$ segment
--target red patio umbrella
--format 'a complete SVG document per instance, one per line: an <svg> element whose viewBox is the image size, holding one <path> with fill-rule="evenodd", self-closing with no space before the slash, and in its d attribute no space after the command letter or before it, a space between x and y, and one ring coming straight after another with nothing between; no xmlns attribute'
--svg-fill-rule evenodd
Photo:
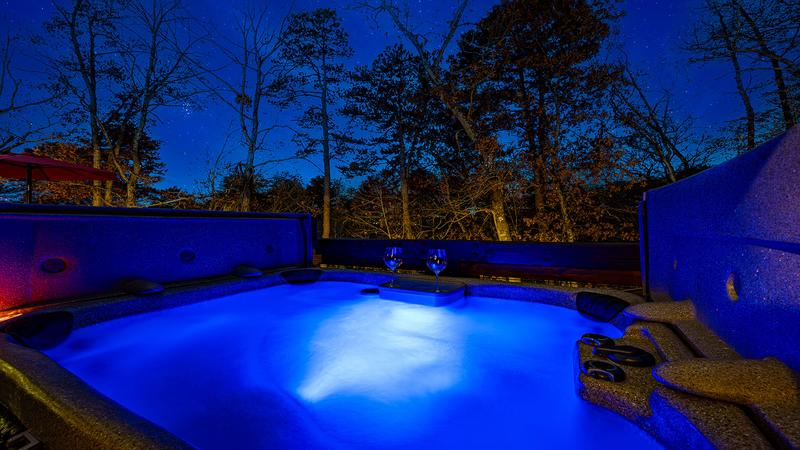
<svg viewBox="0 0 800 450"><path fill-rule="evenodd" d="M38 156L26 152L22 154L10 154L0 155L0 177L19 179L24 179L28 182L25 197L26 203L31 203L32 197L33 180L66 181L101 180L112 180L116 178L113 172L53 159L48 157Z"/></svg>

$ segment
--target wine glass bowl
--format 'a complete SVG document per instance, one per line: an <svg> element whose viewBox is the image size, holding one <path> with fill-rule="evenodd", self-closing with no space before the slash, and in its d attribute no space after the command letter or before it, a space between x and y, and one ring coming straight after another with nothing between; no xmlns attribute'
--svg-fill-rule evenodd
<svg viewBox="0 0 800 450"><path fill-rule="evenodd" d="M435 274L436 278L436 292L439 292L439 273L445 269L447 265L447 257L445 249L430 249L427 256L426 263L428 268Z"/></svg>
<svg viewBox="0 0 800 450"><path fill-rule="evenodd" d="M386 266L388 267L394 276L397 269L402 263L402 247L387 247L385 250L383 259ZM395 281L394 277L389 285L393 286Z"/></svg>

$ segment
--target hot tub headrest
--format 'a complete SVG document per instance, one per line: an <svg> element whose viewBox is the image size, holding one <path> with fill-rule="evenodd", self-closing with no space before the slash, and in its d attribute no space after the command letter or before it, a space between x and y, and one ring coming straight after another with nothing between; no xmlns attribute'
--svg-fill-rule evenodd
<svg viewBox="0 0 800 450"><path fill-rule="evenodd" d="M585 316L599 321L608 322L612 320L629 305L629 303L615 296L584 291L576 294L576 306L578 311Z"/></svg>
<svg viewBox="0 0 800 450"><path fill-rule="evenodd" d="M319 280L323 273L323 271L318 269L294 269L290 270L281 271L280 275L288 284L302 284L315 282Z"/></svg>
<svg viewBox="0 0 800 450"><path fill-rule="evenodd" d="M70 334L73 328L74 320L72 313L65 311L54 311L50 312L32 313L12 319L3 324L0 330L14 338L17 342L25 346L39 350L55 347L66 339Z"/></svg>

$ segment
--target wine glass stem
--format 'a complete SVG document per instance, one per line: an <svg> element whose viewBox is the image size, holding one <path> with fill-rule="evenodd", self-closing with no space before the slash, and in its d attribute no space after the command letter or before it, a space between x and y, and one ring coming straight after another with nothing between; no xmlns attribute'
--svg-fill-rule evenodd
<svg viewBox="0 0 800 450"><path fill-rule="evenodd" d="M435 273L436 279L436 291L438 294L439 290L439 277L438 273Z"/></svg>

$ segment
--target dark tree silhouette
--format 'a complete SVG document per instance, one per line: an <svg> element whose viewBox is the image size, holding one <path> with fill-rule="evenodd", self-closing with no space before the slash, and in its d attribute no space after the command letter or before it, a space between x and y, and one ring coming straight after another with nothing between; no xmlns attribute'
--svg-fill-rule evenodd
<svg viewBox="0 0 800 450"><path fill-rule="evenodd" d="M140 140L141 175L137 180L137 190L150 196L155 195L153 185L159 181L165 172L165 165L161 162L159 152L161 143L146 134ZM91 183L81 182L40 182L47 188L37 189L39 203L77 204L91 204L94 189ZM40 144L32 149L35 154L84 165L91 165L92 157L90 140L85 138L73 142L57 141ZM116 142L125 143L118 148L117 163L128 167L132 165L132 158L130 145L135 129L131 124L106 123L102 125ZM118 181L110 181L108 192L111 204L123 202L127 194L127 183Z"/></svg>
<svg viewBox="0 0 800 450"><path fill-rule="evenodd" d="M321 137L312 139L305 148L312 149L321 146L323 158L323 180L324 186L322 232L322 238L329 238L331 234L331 174L332 140L331 131L333 124L330 107L336 99L338 86L345 78L345 71L341 61L352 54L347 35L336 12L330 9L318 9L311 12L293 14L289 20L280 57L291 66L292 73L290 89L294 96L312 98L316 103L307 109L300 123L305 128L320 128Z"/></svg>
<svg viewBox="0 0 800 450"><path fill-rule="evenodd" d="M120 49L116 44L118 11L122 4L114 0L100 1L74 0L65 4L54 4L56 13L53 19L45 25L51 39L47 39L47 48L50 52L48 63L55 90L68 93L74 106L70 112L88 121L92 156L91 165L95 168L101 168L104 154L102 143L102 123L113 108L112 104L115 94L120 93L123 74L120 63L114 56ZM103 206L102 181L93 181L92 206ZM70 121L83 121L75 118ZM62 45L51 45L55 42Z"/></svg>
<svg viewBox="0 0 800 450"><path fill-rule="evenodd" d="M429 139L440 139L439 135L431 136L432 115L438 104L430 94L429 86L421 72L419 60L401 46L397 45L386 49L376 57L371 66L357 67L351 74L352 85L346 93L346 105L343 112L372 133L350 166L349 171L359 175L370 173L382 165L388 169L392 177L399 180L402 211L402 238L413 239L415 235L411 218L411 206L409 190L409 172L422 163L424 150L430 147Z"/></svg>
<svg viewBox="0 0 800 450"><path fill-rule="evenodd" d="M432 92L450 112L459 125L470 144L481 153L483 167L481 185L486 185L490 193L490 204L488 211L492 216L496 237L499 241L508 241L512 239L512 234L507 220L505 208L505 188L501 173L497 172L495 163L499 158L502 150L496 135L482 133L478 128L470 109L471 105L465 105L459 100L458 89L448 79L447 71L444 66L447 50L462 22L462 18L468 1L462 0L457 3L452 17L447 26L447 30L438 47L431 50L426 45L429 41L426 37L413 29L407 20L408 14L394 0L380 0L362 4L362 7L374 14L384 13L388 15L396 27L416 52L425 74L432 88Z"/></svg>
<svg viewBox="0 0 800 450"><path fill-rule="evenodd" d="M574 154L604 144L608 136L604 130L600 105L607 99L611 87L619 77L618 68L602 63L599 58L601 49L610 32L610 23L617 17L611 2L603 0L562 2L506 1L495 7L471 30L465 33L459 41L460 50L451 69L461 88L461 101L469 106L474 121L485 136L508 130L518 137L520 146L526 150L521 154L533 175L534 206L538 215L548 208L545 198L549 194L556 201L562 239L569 242L575 240L573 199L569 199L569 187L579 181L568 161L580 158ZM508 147L494 152L494 175L505 181L515 170L510 164L515 161ZM541 215L538 219L540 227L546 227L548 221Z"/></svg>
<svg viewBox="0 0 800 450"><path fill-rule="evenodd" d="M138 182L143 173L143 156L140 148L146 128L158 108L174 106L182 107L190 103L197 90L192 83L195 78L191 66L191 56L199 39L192 34L182 11L182 3L178 0L156 0L149 2L138 0L129 3L129 23L119 45L123 50L126 74L124 87L127 115L134 128L130 143L131 164L128 169L119 171L127 186L125 201L127 207L135 207ZM118 170L122 167L115 163Z"/></svg>
<svg viewBox="0 0 800 450"><path fill-rule="evenodd" d="M690 60L702 62L721 59L730 61L738 94L742 101L745 112L745 144L738 146L740 151L753 148L757 143L795 125L800 111L800 97L797 93L800 85L800 0L706 0L696 24L692 38L684 47L694 54ZM754 99L766 99L773 107L756 111Z"/></svg>
<svg viewBox="0 0 800 450"><path fill-rule="evenodd" d="M672 97L669 92L654 95L643 88L640 80L644 76L635 74L626 68L623 83L615 88L611 104L615 114L615 119L622 129L618 136L620 141L630 153L636 157L648 176L660 177L671 183L693 172L696 168L706 166L714 149L706 145L693 132L693 121L691 117L681 115L674 107ZM660 171L647 170L651 166L660 167Z"/></svg>
<svg viewBox="0 0 800 450"><path fill-rule="evenodd" d="M13 44L17 41L8 34L3 41L0 41L0 154L11 152L14 149L32 142L41 137L42 132L48 128L50 124L34 125L32 121L26 117L25 113L48 103L54 99L56 95L49 95L39 92L23 78L16 75L14 69L15 57Z"/></svg>
<svg viewBox="0 0 800 450"><path fill-rule="evenodd" d="M706 0L704 6L704 13L695 26L692 38L685 45L686 50L697 55L689 59L693 62L705 62L719 60L727 60L731 65L737 90L745 111L745 117L746 139L744 149L751 149L755 147L756 137L756 115L751 99L750 89L745 81L745 68L742 64L742 55L737 50L740 37L736 31L740 26L736 21L736 17L731 17L730 12L719 0Z"/></svg>
<svg viewBox="0 0 800 450"><path fill-rule="evenodd" d="M105 156L107 169L114 170L126 184L125 206L135 207L140 177L146 174L144 156L140 147L157 110L164 107L182 107L190 103L196 91L193 85L194 72L189 69L190 55L199 40L192 33L178 0L157 0L149 2L142 0L73 0L64 4L55 4L56 14L46 26L54 42L64 41L64 46L48 45L50 70L57 90L69 93L74 107L72 121L82 123L88 120L93 167L101 168ZM112 185L107 183L104 197L99 182L95 182L92 204L96 206L112 203ZM118 124L133 131L128 142L115 141L113 133L103 124ZM120 150L123 146L129 149L129 163L120 160Z"/></svg>
<svg viewBox="0 0 800 450"><path fill-rule="evenodd" d="M737 91L744 108L744 139L738 138L740 127L734 126L734 139L717 139L719 147L735 145L738 153L752 148L759 142L769 138L777 132L788 129L797 123L797 117L800 112L800 97L797 93L800 78L800 1L794 0L771 1L767 0L706 0L696 23L692 37L684 47L693 54L689 61L702 62L724 59L730 62ZM764 108L758 100L763 99L774 107Z"/></svg>
<svg viewBox="0 0 800 450"><path fill-rule="evenodd" d="M744 29L745 34L759 56L768 62L773 75L775 89L786 130L792 127L796 122L790 101L786 78L784 74L785 69L782 65L783 56L792 50L796 51L798 43L793 43L789 49L778 49L775 41L777 36L774 36L775 28L783 26L781 14L784 8L773 8L772 2L755 1L746 6L741 0L732 0L730 5L746 25ZM790 22L788 31L796 36L800 29L800 24L795 23L793 27ZM792 62L791 67L796 69L796 65Z"/></svg>

